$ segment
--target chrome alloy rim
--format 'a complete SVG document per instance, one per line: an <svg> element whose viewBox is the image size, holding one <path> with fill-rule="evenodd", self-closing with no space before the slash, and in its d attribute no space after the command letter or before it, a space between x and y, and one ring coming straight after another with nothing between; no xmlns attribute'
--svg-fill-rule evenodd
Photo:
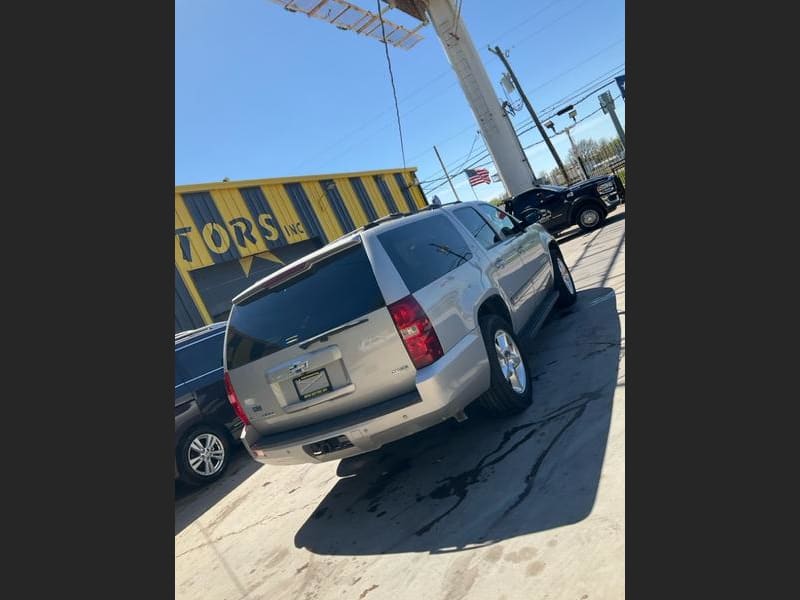
<svg viewBox="0 0 800 600"><path fill-rule="evenodd" d="M558 257L556 261L559 269L562 280L570 294L575 294L575 290L574 283L568 270L562 258Z"/></svg>
<svg viewBox="0 0 800 600"><path fill-rule="evenodd" d="M498 360L503 375L516 393L522 393L525 391L527 382L523 360L520 351L509 334L500 329L495 333L494 342Z"/></svg>
<svg viewBox="0 0 800 600"><path fill-rule="evenodd" d="M599 214L596 210L592 209L588 209L581 214L580 219L581 223L585 226L590 227L594 225L598 222L599 218Z"/></svg>
<svg viewBox="0 0 800 600"><path fill-rule="evenodd" d="M224 462L225 453L222 441L215 435L211 433L204 433L197 436L189 446L188 453L188 462L193 471L202 476L209 476L214 474L220 470Z"/></svg>

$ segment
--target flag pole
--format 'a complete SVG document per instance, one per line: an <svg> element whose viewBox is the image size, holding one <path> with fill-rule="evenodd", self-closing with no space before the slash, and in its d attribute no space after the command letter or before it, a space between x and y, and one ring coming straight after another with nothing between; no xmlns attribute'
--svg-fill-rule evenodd
<svg viewBox="0 0 800 600"><path fill-rule="evenodd" d="M470 184L470 187L474 196L476 201L479 201L479 199L474 189L474 186Z"/></svg>
<svg viewBox="0 0 800 600"><path fill-rule="evenodd" d="M456 199L456 200L460 202L460 198L459 198L450 176L447 170L443 161L442 160L438 150L435 145L433 147L437 157L441 165L445 175Z"/></svg>

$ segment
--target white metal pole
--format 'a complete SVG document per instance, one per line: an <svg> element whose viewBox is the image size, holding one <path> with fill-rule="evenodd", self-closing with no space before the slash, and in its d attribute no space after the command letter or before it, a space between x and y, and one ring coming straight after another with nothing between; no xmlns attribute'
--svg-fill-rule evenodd
<svg viewBox="0 0 800 600"><path fill-rule="evenodd" d="M536 178L511 122L501 105L464 22L457 14L452 0L427 0L427 13L461 85L463 91L479 125L484 140L508 194L514 196L531 188L536 182Z"/></svg>

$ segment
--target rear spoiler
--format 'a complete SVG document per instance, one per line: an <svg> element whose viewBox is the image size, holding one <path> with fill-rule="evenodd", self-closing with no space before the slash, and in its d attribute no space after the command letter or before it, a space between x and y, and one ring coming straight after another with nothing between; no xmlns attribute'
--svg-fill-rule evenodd
<svg viewBox="0 0 800 600"><path fill-rule="evenodd" d="M342 251L361 244L360 236L354 236L347 240L329 247L324 247L268 275L240 293L232 299L232 304L236 305L264 290L275 287L309 270L313 265Z"/></svg>

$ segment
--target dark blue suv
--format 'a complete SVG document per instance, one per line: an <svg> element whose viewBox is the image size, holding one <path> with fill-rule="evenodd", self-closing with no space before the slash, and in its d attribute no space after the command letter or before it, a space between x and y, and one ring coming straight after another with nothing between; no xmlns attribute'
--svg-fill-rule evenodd
<svg viewBox="0 0 800 600"><path fill-rule="evenodd" d="M229 462L232 445L237 443L243 424L230 405L225 385L222 358L226 323L217 323L200 329L176 334L175 339L175 477L190 485L201 485L218 479L223 473Z"/></svg>

